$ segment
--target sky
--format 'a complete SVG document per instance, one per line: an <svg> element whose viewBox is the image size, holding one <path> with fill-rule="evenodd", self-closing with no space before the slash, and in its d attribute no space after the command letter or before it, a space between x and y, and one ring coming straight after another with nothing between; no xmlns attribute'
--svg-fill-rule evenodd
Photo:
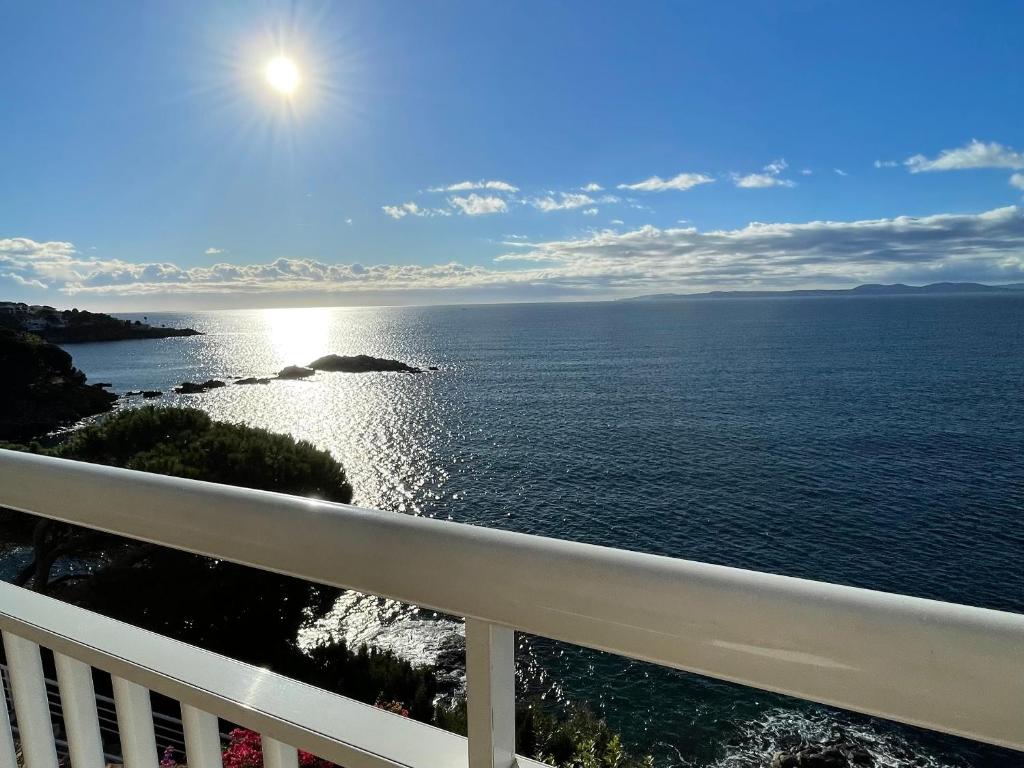
<svg viewBox="0 0 1024 768"><path fill-rule="evenodd" d="M1024 3L1006 2L576 2L187 2L35 2L0 5L0 151L0 299L110 310L602 299L669 291L847 287L866 282L1024 282ZM291 94L280 93L267 81L266 64L281 55L294 64L300 82Z"/></svg>

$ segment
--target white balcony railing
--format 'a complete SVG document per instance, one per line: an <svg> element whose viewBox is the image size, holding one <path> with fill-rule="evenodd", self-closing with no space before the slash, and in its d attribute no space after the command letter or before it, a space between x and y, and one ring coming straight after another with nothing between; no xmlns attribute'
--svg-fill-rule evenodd
<svg viewBox="0 0 1024 768"><path fill-rule="evenodd" d="M55 739L40 659L40 645L54 651L66 739L73 768L101 768L103 755L90 666L111 673L122 754L127 768L153 768L157 761L150 690L180 701L189 768L220 767L217 717L262 733L266 768L295 768L297 747L348 767L497 768L539 765L514 753L514 630L534 634L1019 750L1024 749L1024 616L952 604L298 498L0 450L0 506L314 581L404 601L466 618L469 735L466 739L9 585L0 585L0 625L7 654L14 711L26 768L54 768ZM0 768L14 765L14 744L6 707L0 707Z"/></svg>

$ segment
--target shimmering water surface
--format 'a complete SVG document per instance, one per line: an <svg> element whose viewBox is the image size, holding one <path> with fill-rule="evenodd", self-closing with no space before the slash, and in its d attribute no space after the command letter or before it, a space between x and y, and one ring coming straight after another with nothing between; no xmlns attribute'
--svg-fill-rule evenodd
<svg viewBox="0 0 1024 768"><path fill-rule="evenodd" d="M379 508L1024 613L1024 400L1024 296L741 300L370 309L307 309L150 315L148 321L196 327L207 335L192 338L68 346L79 368L119 390L171 388L184 380L266 375L327 353L376 355L441 369L424 375L319 373L309 380L218 389L199 396L166 395L162 402L196 405L217 417L289 433L331 451L347 468L358 503ZM791 733L811 735L839 726L873 741L880 765L903 765L911 753L930 765L1023 765L1018 755L851 716L837 716L798 702L531 638L522 638L519 663L523 686L550 698L589 701L635 744L674 764L742 766L769 753ZM348 595L319 630L387 645L414 659L434 661L450 651L457 626L406 606Z"/></svg>

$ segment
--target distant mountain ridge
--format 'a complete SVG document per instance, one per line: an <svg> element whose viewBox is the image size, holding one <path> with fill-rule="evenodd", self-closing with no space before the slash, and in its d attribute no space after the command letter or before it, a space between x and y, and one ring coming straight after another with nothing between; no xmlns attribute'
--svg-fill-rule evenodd
<svg viewBox="0 0 1024 768"><path fill-rule="evenodd" d="M904 284L864 284L848 289L810 289L767 291L715 291L684 294L674 293L652 294L626 298L618 301L637 302L635 301L668 301L698 299L733 298L810 297L856 296L860 295L875 296L926 295L957 294L1001 294L1024 293L1024 283L997 285L963 282L940 282L921 286L912 286Z"/></svg>

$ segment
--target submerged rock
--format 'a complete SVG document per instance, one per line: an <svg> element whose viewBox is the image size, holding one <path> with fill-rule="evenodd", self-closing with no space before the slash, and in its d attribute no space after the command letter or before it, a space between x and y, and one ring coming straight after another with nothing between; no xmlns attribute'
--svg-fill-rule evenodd
<svg viewBox="0 0 1024 768"><path fill-rule="evenodd" d="M309 368L322 371L355 373L370 372L392 372L421 373L421 369L409 365L400 361L382 358L377 358L367 355L343 356L331 354L319 358L309 364Z"/></svg>
<svg viewBox="0 0 1024 768"><path fill-rule="evenodd" d="M183 382L181 386L175 387L174 391L179 394L196 394L203 393L209 390L226 386L225 382L213 379L201 383Z"/></svg>
<svg viewBox="0 0 1024 768"><path fill-rule="evenodd" d="M300 379L310 377L316 372L311 368L293 365L286 367L279 372L277 376L278 379L287 380Z"/></svg>

